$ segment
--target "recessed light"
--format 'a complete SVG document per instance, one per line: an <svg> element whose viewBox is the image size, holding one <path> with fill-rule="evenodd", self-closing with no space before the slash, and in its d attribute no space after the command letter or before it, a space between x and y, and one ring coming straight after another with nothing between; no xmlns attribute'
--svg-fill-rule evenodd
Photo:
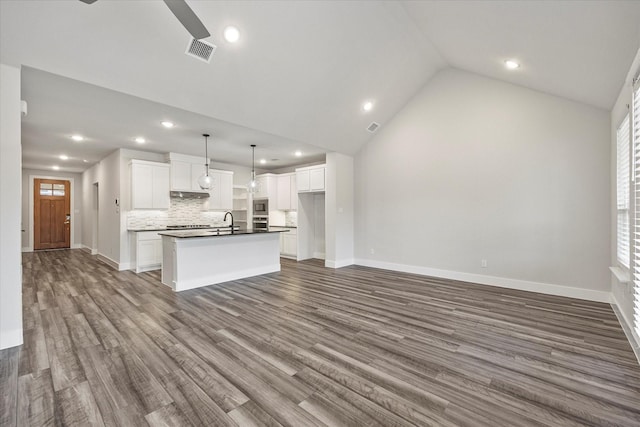
<svg viewBox="0 0 640 427"><path fill-rule="evenodd" d="M83 163L88 163L88 160L87 159L83 159Z"/></svg>
<svg viewBox="0 0 640 427"><path fill-rule="evenodd" d="M169 121L162 121L161 124L166 128L170 128L174 127L174 123L173 123Z"/></svg>
<svg viewBox="0 0 640 427"><path fill-rule="evenodd" d="M266 159L260 159L260 164L265 164L267 163Z"/></svg>
<svg viewBox="0 0 640 427"><path fill-rule="evenodd" d="M53 166L52 167L53 170L58 170L60 169L59 166L55 165Z"/></svg>
<svg viewBox="0 0 640 427"><path fill-rule="evenodd" d="M520 66L520 65L517 61L513 60L506 60L505 63L506 68L512 70L518 69Z"/></svg>
<svg viewBox="0 0 640 427"><path fill-rule="evenodd" d="M299 151L295 151L295 153L294 153L296 157L298 157L302 156L302 152L298 150Z"/></svg>
<svg viewBox="0 0 640 427"><path fill-rule="evenodd" d="M84 137L80 135L75 134L77 135L72 135L71 138L75 141L79 142L84 140Z"/></svg>
<svg viewBox="0 0 640 427"><path fill-rule="evenodd" d="M64 155L60 155L59 158L62 160L68 160L69 158L68 156L63 154Z"/></svg>
<svg viewBox="0 0 640 427"><path fill-rule="evenodd" d="M232 26L228 26L224 29L223 33L225 40L230 43L234 43L238 41L240 37L240 35L239 31L236 27Z"/></svg>
<svg viewBox="0 0 640 427"><path fill-rule="evenodd" d="M362 105L363 110L367 112L372 110L373 106L373 102L371 101L367 101Z"/></svg>
<svg viewBox="0 0 640 427"><path fill-rule="evenodd" d="M141 137L136 137L135 140L136 143L140 144L144 144L146 142L145 138Z"/></svg>

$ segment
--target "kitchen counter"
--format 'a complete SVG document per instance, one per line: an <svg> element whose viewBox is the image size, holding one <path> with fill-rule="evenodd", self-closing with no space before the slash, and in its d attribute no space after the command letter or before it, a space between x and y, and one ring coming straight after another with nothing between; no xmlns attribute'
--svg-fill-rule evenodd
<svg viewBox="0 0 640 427"><path fill-rule="evenodd" d="M162 283L170 287L175 291L181 291L273 272L280 272L280 234L288 230L255 231L251 230L221 231L206 229L194 230L167 230L158 233L162 240Z"/></svg>
<svg viewBox="0 0 640 427"><path fill-rule="evenodd" d="M128 231L133 232L159 231L213 231L217 230L224 231L230 231L230 226L210 226L199 228L174 228L163 226L149 226L147 227L133 228L129 228ZM236 230L238 229L238 226L235 226Z"/></svg>
<svg viewBox="0 0 640 427"><path fill-rule="evenodd" d="M258 234L279 233L284 232L288 232L288 230L276 230L271 228L268 230L250 230L242 229L233 231L227 230L198 229L194 230L169 230L158 233L162 236L166 236L183 239L184 238L218 237L229 236L236 236Z"/></svg>

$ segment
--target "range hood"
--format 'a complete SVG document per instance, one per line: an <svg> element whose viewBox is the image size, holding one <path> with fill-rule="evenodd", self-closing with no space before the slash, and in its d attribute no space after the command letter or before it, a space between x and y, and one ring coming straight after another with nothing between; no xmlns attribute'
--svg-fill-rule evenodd
<svg viewBox="0 0 640 427"><path fill-rule="evenodd" d="M209 198L210 194L207 192L199 192L179 191L170 191L170 197L186 198L199 199Z"/></svg>

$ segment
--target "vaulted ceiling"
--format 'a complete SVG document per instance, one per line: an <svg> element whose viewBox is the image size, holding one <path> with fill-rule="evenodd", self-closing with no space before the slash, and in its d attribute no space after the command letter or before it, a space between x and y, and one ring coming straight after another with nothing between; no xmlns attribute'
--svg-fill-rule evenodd
<svg viewBox="0 0 640 427"><path fill-rule="evenodd" d="M373 136L365 129L373 120L384 126L440 68L455 67L606 109L612 107L640 41L640 2L634 1L200 1L190 0L189 4L212 34L207 40L218 46L210 65L184 55L189 35L161 1L124 1L100 0L89 6L77 0L0 1L0 63L28 67L23 74L23 92L34 114L23 122L24 166L39 167L49 161L40 157L47 149L53 156L60 150L55 143L68 144L68 136L78 128L93 139L83 156L99 156L120 145L130 148L132 136L142 134L154 135L144 149L161 152L170 148L190 154L202 154L200 135L205 129L216 135L216 128L223 129L230 162L246 163L247 155L240 149L233 153L232 144L245 147L250 140L263 145L267 156L287 157L297 145L312 156L326 150L354 154ZM182 117L174 133L160 133L158 112ZM229 45L221 35L227 25L236 25L242 33L239 43ZM504 60L515 57L523 66L512 73L504 69ZM360 107L365 100L373 101L374 109L367 113ZM283 158L274 168L297 160ZM124 124L117 111L130 117Z"/></svg>

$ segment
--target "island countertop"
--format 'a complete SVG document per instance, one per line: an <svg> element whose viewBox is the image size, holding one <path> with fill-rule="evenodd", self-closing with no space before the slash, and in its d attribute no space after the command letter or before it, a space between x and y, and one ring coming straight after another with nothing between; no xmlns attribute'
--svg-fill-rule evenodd
<svg viewBox="0 0 640 427"><path fill-rule="evenodd" d="M233 232L201 229L199 230L175 230L159 232L162 242L162 263L161 282L177 292L258 275L280 271L280 233L288 230L266 230L262 231L241 229Z"/></svg>
<svg viewBox="0 0 640 427"><path fill-rule="evenodd" d="M232 232L228 230L219 231L206 229L197 229L195 230L169 230L157 233L160 235L177 238L192 238L215 237L231 236L264 234L275 233L288 232L288 230L282 229L256 230L239 229Z"/></svg>

